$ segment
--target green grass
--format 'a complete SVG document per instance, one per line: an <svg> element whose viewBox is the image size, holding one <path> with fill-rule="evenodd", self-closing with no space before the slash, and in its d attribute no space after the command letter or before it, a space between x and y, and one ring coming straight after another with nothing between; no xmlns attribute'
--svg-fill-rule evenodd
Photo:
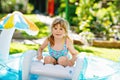
<svg viewBox="0 0 120 80"><path fill-rule="evenodd" d="M10 54L23 53L28 50L39 50L37 49L41 46L38 44L24 44L17 42L12 42L10 45ZM46 47L44 50L45 52L49 50L47 49ZM19 46L19 47L18 48L18 46Z"/></svg>
<svg viewBox="0 0 120 80"><path fill-rule="evenodd" d="M0 14L0 19L7 15L8 14Z"/></svg>
<svg viewBox="0 0 120 80"><path fill-rule="evenodd" d="M76 45L75 44L75 48L80 52L86 52L87 55L93 55L97 56L108 59L112 60L117 62L120 61L120 49L109 48L105 48L93 47L84 47Z"/></svg>
<svg viewBox="0 0 120 80"><path fill-rule="evenodd" d="M13 42L12 44L11 42L10 49L10 54L22 53L28 50L36 50L40 47L39 46L38 44L33 45L29 44L22 44L17 42Z"/></svg>
<svg viewBox="0 0 120 80"><path fill-rule="evenodd" d="M105 48L91 47L84 47L77 45L75 45L76 50L78 50L80 52L86 52L87 55L93 55L104 58L112 60L117 62L120 61L120 50L118 49ZM38 44L31 45L18 43L11 43L10 48L10 54L14 54L24 52L28 50L36 50L40 47L39 46ZM47 47L44 51L48 51Z"/></svg>

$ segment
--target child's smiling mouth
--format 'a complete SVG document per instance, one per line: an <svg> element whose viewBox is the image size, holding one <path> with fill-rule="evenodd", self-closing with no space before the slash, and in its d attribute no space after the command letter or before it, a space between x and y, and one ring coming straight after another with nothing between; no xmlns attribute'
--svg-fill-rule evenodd
<svg viewBox="0 0 120 80"><path fill-rule="evenodd" d="M58 36L63 35L61 34L55 34Z"/></svg>

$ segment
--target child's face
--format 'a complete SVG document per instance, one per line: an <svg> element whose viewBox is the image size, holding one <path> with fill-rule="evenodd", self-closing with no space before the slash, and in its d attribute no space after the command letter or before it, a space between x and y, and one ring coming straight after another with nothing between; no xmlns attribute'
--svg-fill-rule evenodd
<svg viewBox="0 0 120 80"><path fill-rule="evenodd" d="M65 32L64 28L59 25L61 24L56 24L58 25L54 25L56 26L52 28L52 33L54 37L55 38L63 38L65 34Z"/></svg>

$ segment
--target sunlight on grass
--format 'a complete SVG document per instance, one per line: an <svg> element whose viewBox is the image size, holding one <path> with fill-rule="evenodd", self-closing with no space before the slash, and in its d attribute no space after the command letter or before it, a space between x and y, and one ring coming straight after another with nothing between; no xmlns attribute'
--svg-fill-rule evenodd
<svg viewBox="0 0 120 80"><path fill-rule="evenodd" d="M105 48L98 48L92 47L93 50L97 52L96 53L98 52L100 54L95 54L98 56L109 59L116 61L120 61L120 50L119 49L115 49Z"/></svg>
<svg viewBox="0 0 120 80"><path fill-rule="evenodd" d="M75 48L80 52L86 52L87 55L90 56L88 55L93 55L104 58L115 61L118 61L116 62L120 61L120 50L118 49L105 48L91 47L82 47L84 46L75 45ZM10 54L12 54L24 52L28 50L38 50L39 46L38 44L31 45L29 44L13 43L11 43L10 48ZM44 51L48 51L48 50L46 47Z"/></svg>
<svg viewBox="0 0 120 80"><path fill-rule="evenodd" d="M75 48L80 52L86 52L88 56L89 55L93 55L97 56L108 59L115 61L118 61L116 62L120 61L120 49L104 48L92 47L84 47L76 45L75 44Z"/></svg>
<svg viewBox="0 0 120 80"><path fill-rule="evenodd" d="M24 44L17 42L12 42L10 45L10 54L22 53L28 50L39 50L37 49L41 46L38 44ZM44 50L45 52L48 51L48 48L45 48Z"/></svg>
<svg viewBox="0 0 120 80"><path fill-rule="evenodd" d="M20 53L24 52L28 50L37 50L39 46L38 44L33 45L27 44L26 45L19 43L15 42L17 43L11 43L10 48L10 54Z"/></svg>

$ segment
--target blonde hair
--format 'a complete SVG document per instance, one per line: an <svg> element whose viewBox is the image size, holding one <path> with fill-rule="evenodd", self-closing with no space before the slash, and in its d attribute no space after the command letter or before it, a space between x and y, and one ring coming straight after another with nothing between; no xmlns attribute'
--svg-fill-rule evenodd
<svg viewBox="0 0 120 80"><path fill-rule="evenodd" d="M57 24L61 24L59 25L64 29L66 34L65 35L66 38L70 38L68 36L69 24L65 19L61 18L56 18L51 25L51 31L53 27L54 28ZM52 34L48 37L48 41L50 41L51 46L54 46L54 36Z"/></svg>

